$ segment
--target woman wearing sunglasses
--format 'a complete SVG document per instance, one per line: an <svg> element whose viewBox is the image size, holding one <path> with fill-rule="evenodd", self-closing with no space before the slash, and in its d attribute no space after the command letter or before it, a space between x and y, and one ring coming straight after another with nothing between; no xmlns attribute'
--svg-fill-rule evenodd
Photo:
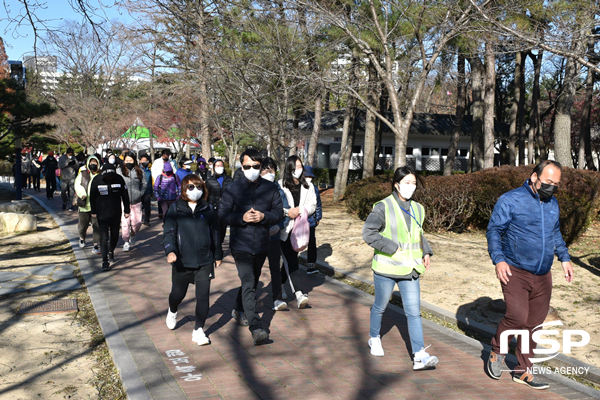
<svg viewBox="0 0 600 400"><path fill-rule="evenodd" d="M211 343L204 331L204 324L208 314L209 304L210 281L215 277L214 269L220 266L223 256L219 231L219 220L216 212L206 201L206 188L204 183L197 175L191 174L183 178L181 197L167 211L164 220L164 233L163 242L168 263L172 264L172 288L169 298L169 307L166 322L169 329L175 329L177 322L177 309L185 297L190 283L196 285L196 299L195 322L192 340L199 345L205 345Z"/></svg>

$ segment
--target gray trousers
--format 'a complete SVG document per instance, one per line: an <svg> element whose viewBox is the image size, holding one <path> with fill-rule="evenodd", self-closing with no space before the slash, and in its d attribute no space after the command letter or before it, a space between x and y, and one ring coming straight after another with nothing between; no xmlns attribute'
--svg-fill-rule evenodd
<svg viewBox="0 0 600 400"><path fill-rule="evenodd" d="M79 211L79 218L78 229L80 238L85 239L87 234L87 230L91 220L93 231L93 244L100 244L100 230L97 219L96 217L92 217L92 212L83 212Z"/></svg>
<svg viewBox="0 0 600 400"><path fill-rule="evenodd" d="M64 180L64 178L61 182L61 195L63 203L68 203L69 206L74 206L75 194L74 184L75 180Z"/></svg>

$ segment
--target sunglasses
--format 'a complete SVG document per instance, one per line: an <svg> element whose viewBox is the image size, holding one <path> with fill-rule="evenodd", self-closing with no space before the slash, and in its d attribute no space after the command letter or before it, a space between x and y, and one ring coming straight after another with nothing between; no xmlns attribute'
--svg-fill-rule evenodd
<svg viewBox="0 0 600 400"><path fill-rule="evenodd" d="M245 170L250 170L252 168L258 170L259 170L261 166L260 164L257 164L253 165L244 165L241 167Z"/></svg>
<svg viewBox="0 0 600 400"><path fill-rule="evenodd" d="M198 190L202 190L202 187L201 186L197 186L193 184L188 184L187 187L188 190L193 190L197 188Z"/></svg>

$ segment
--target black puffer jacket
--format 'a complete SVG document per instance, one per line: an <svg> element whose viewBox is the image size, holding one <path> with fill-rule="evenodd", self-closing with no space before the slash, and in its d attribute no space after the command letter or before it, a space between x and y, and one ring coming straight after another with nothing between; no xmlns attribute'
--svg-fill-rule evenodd
<svg viewBox="0 0 600 400"><path fill-rule="evenodd" d="M217 180L217 177L213 175L206 182L208 193L208 203L217 209L223 193L227 186L233 182L232 178L224 173L223 176L223 184L222 188L220 184Z"/></svg>
<svg viewBox="0 0 600 400"><path fill-rule="evenodd" d="M194 211L189 207L188 202L180 199L169 208L165 217L163 243L166 255L173 252L178 256L175 265L193 269L197 269L204 265L212 264L216 260L222 260L223 254L220 239L219 223L216 211L204 200L198 201Z"/></svg>
<svg viewBox="0 0 600 400"><path fill-rule="evenodd" d="M231 226L230 247L233 251L247 252L253 255L267 253L270 245L269 227L277 224L284 219L282 202L277 185L264 179L258 178L255 182L251 182L245 177L230 184L224 191L218 207L218 214L222 224ZM252 208L265 214L264 219L258 223L247 223L243 221L243 215Z"/></svg>

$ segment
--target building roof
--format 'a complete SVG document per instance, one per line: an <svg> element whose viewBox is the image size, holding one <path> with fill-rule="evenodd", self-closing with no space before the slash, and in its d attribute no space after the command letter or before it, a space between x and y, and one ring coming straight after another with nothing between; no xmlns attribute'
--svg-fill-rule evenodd
<svg viewBox="0 0 600 400"><path fill-rule="evenodd" d="M410 128L409 134L440 135L451 135L456 121L456 116L452 114L415 113ZM345 113L345 109L340 110L330 111L323 112L322 116L321 127L322 131L342 131L343 123ZM307 112L300 118L299 125L299 129L308 133L313 130L314 116L314 112ZM471 115L465 115L463 119L461 135L470 136L473 128L473 119ZM504 138L508 138L509 134L509 125L501 122L495 121L495 132L497 137ZM355 121L356 126L359 131L364 131L366 125L365 110L359 109ZM288 119L287 129L291 130L293 126L293 121ZM393 115L388 112L386 116L388 120L393 121ZM391 132L388 126L384 124L384 132Z"/></svg>

